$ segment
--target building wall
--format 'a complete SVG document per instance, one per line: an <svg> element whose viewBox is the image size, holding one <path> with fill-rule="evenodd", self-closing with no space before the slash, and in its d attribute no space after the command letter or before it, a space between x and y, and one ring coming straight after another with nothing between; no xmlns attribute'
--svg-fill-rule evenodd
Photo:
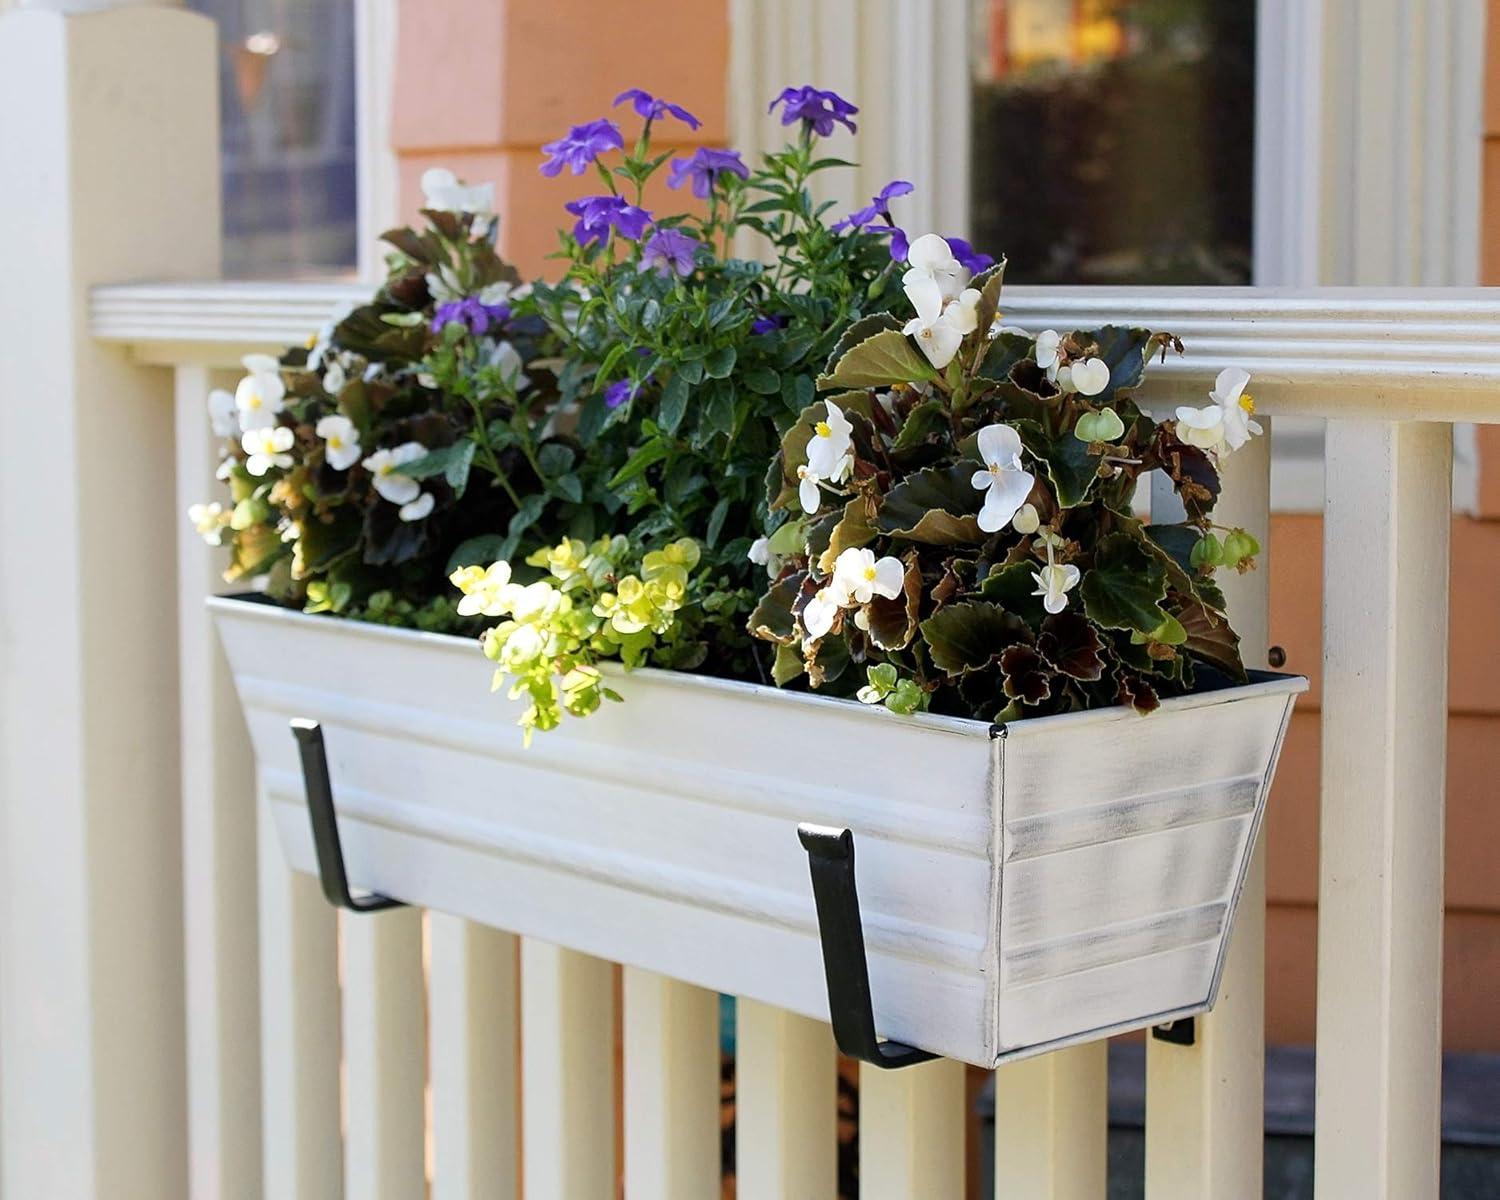
<svg viewBox="0 0 1500 1200"><path fill-rule="evenodd" d="M427 166L447 165L471 180L496 180L502 249L526 273L545 273L565 200L599 190L597 176L544 178L537 172L541 144L562 134L570 124L604 114L619 91L637 85L686 105L706 123L696 134L668 121L660 132L685 148L727 140L728 5L697 0L640 0L626 6L578 0L400 0L400 36L392 139L400 162L403 215L413 215L421 199L417 181ZM1500 773L1500 622L1500 430L1481 430L1480 511L1455 519L1447 820L1448 873L1445 936L1445 1039L1449 1048L1500 1051L1500 1023L1494 1019L1494 997L1500 994L1500 873L1494 866L1500 819L1494 784ZM1294 720L1270 808L1267 1019L1270 1041L1310 1043L1314 1038L1318 835L1322 522L1320 516L1281 514L1273 519L1272 638L1288 652L1287 668L1311 675L1314 686ZM1500 285L1500 0L1490 0L1484 189L1483 282Z"/></svg>

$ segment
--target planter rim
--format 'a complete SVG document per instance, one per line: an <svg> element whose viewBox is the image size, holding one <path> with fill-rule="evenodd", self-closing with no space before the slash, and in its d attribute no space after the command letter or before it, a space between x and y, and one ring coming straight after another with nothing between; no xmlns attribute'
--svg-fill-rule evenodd
<svg viewBox="0 0 1500 1200"><path fill-rule="evenodd" d="M762 684L652 667L641 667L628 671L618 663L604 662L599 669L620 680L641 676L708 693L731 694L761 703L796 704L815 711L835 705L846 714L856 713L873 722L888 720L974 739L1015 738L1041 732L1119 721L1149 719L1122 705L995 724L973 719L923 713L900 715L853 700L782 689ZM447 652L477 653L475 639L355 620L330 614L308 614L282 605L255 592L207 596L209 609L310 628L333 624L345 632L394 643L423 644ZM1161 711L1176 711L1229 703L1246 697L1306 693L1309 683L1305 676L1252 670L1248 684L1162 699Z"/></svg>

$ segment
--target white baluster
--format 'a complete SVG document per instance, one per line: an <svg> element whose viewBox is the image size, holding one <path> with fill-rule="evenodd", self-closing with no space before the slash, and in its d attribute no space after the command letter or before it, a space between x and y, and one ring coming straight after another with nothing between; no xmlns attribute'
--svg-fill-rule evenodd
<svg viewBox="0 0 1500 1200"><path fill-rule="evenodd" d="M614 1098L614 980L610 963L529 938L522 941L522 998L523 1148L524 1192L527 1200L613 1200L616 1190Z"/></svg>
<svg viewBox="0 0 1500 1200"><path fill-rule="evenodd" d="M1259 1200L1263 1191L1265 840L1263 830L1243 885L1215 1010L1196 1019L1196 1044L1188 1047L1149 1038L1147 1049L1146 1193L1149 1200L1197 1200L1208 1195L1221 1200ZM1270 527L1269 522L1271 437L1269 419L1261 417L1265 433L1221 462L1222 493L1212 516L1219 525L1244 528L1259 540L1263 552L1254 571L1242 574L1222 568L1215 577L1225 593L1230 620L1241 639L1241 652L1247 667L1265 668L1269 642Z"/></svg>
<svg viewBox="0 0 1500 1200"><path fill-rule="evenodd" d="M515 1200L519 1194L518 945L515 936L436 912L429 914L429 1026L434 1156L432 1200Z"/></svg>
<svg viewBox="0 0 1500 1200"><path fill-rule="evenodd" d="M950 1060L938 1060L906 1068L889 1070L861 1063L859 1081L859 1148L861 1200L917 1200L928 1197L960 1197L963 1193L965 1161L965 1093L963 1064Z"/></svg>
<svg viewBox="0 0 1500 1200"><path fill-rule="evenodd" d="M837 1156L837 1107L836 1052L828 1025L741 998L736 1013L736 1175L739 1200L830 1200L835 1195Z"/></svg>
<svg viewBox="0 0 1500 1200"><path fill-rule="evenodd" d="M1452 433L1447 425L1333 420L1328 426L1325 543L1322 798L1318 943L1316 1196L1321 1200L1422 1200L1437 1196L1440 1131L1444 793L1447 709L1448 591Z"/></svg>
<svg viewBox="0 0 1500 1200"><path fill-rule="evenodd" d="M426 1079L420 910L407 908L364 914L340 912L343 959L343 1012L346 1133L344 1175L346 1200L405 1200L422 1195L426 1187L424 1086Z"/></svg>
<svg viewBox="0 0 1500 1200"><path fill-rule="evenodd" d="M995 1075L995 1200L1024 1197L1028 1200L1097 1200L1105 1194L1107 1175L1107 1042L1096 1042L1069 1048L1000 1066Z"/></svg>
<svg viewBox="0 0 1500 1200"><path fill-rule="evenodd" d="M698 1200L718 1194L721 1177L720 1069L718 995L638 968L625 967L623 980L624 1048L625 1196L658 1200Z"/></svg>

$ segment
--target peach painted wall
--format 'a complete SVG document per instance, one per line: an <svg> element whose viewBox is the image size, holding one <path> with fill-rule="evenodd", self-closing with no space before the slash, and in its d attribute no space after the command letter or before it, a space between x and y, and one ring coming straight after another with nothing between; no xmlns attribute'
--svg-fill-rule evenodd
<svg viewBox="0 0 1500 1200"><path fill-rule="evenodd" d="M403 218L413 216L421 201L418 179L429 166L447 166L469 181L495 180L501 224L499 248L526 276L549 273L546 256L556 248L555 231L569 220L561 207L566 201L602 190L597 174L540 176L541 145L563 135L571 125L612 114L630 136L637 120L628 105L611 113L611 101L632 85L683 105L704 122L696 133L670 119L656 125L654 143L684 149L725 142L728 65L728 4L705 0L455 0L400 0L392 142L400 164ZM679 210L690 194L665 193Z"/></svg>

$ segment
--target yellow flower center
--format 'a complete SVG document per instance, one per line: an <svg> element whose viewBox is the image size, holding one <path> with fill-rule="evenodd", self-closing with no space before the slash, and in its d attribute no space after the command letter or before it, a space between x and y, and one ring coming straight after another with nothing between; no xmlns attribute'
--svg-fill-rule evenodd
<svg viewBox="0 0 1500 1200"><path fill-rule="evenodd" d="M315 333L308 336L305 342L305 348L311 351L316 344L317 336Z"/></svg>
<svg viewBox="0 0 1500 1200"><path fill-rule="evenodd" d="M1239 400L1240 407L1247 413L1253 415L1255 411L1255 403L1252 397L1248 394L1242 394Z"/></svg>
<svg viewBox="0 0 1500 1200"><path fill-rule="evenodd" d="M992 475L998 478L1003 472L1003 466L999 463L989 463L986 468Z"/></svg>
<svg viewBox="0 0 1500 1200"><path fill-rule="evenodd" d="M342 449L344 444L342 438L337 435L332 435L327 440L328 448L334 450Z"/></svg>
<svg viewBox="0 0 1500 1200"><path fill-rule="evenodd" d="M247 400L248 407L252 410L257 410L261 408L263 403L263 399L260 393L252 390L248 393Z"/></svg>
<svg viewBox="0 0 1500 1200"><path fill-rule="evenodd" d="M864 570L864 578L868 581L875 581L877 574L875 567L872 565L866 567Z"/></svg>
<svg viewBox="0 0 1500 1200"><path fill-rule="evenodd" d="M377 473L382 476L388 475L393 473L395 469L395 465L391 463L386 463L379 466Z"/></svg>
<svg viewBox="0 0 1500 1200"><path fill-rule="evenodd" d="M815 424L814 429L817 436L824 438L831 437L832 431L830 425L825 421L820 421Z"/></svg>

